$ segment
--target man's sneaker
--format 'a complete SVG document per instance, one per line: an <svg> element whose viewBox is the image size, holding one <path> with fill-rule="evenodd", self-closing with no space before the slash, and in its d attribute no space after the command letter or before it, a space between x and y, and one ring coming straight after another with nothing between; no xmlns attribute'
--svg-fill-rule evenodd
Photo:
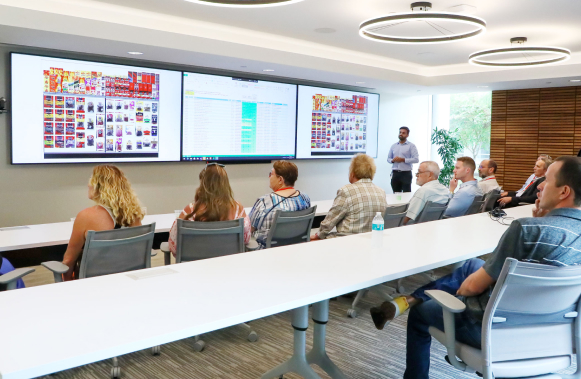
<svg viewBox="0 0 581 379"><path fill-rule="evenodd" d="M394 299L393 301L387 302L382 303L380 307L374 307L370 309L371 316L375 325L378 330L381 330L395 318L400 315L404 313L409 307L406 297L402 296Z"/></svg>

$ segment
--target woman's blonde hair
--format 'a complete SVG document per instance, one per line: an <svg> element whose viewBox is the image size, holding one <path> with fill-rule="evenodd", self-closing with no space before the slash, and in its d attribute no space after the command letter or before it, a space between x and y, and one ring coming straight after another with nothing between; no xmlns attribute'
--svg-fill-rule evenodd
<svg viewBox="0 0 581 379"><path fill-rule="evenodd" d="M353 174L358 180L363 179L373 179L376 171L376 166L373 159L369 156L365 154L358 154L352 158L350 167L349 172Z"/></svg>
<svg viewBox="0 0 581 379"><path fill-rule="evenodd" d="M144 218L144 212L129 182L122 171L114 165L100 165L94 167L92 176L89 183L93 188L93 200L100 205L110 209L115 219L115 224L127 227Z"/></svg>
<svg viewBox="0 0 581 379"><path fill-rule="evenodd" d="M226 170L218 165L209 165L200 174L200 185L196 191L193 212L186 216L186 220L193 218L197 221L223 221L228 220L231 210L237 206L233 197L233 193L230 185Z"/></svg>

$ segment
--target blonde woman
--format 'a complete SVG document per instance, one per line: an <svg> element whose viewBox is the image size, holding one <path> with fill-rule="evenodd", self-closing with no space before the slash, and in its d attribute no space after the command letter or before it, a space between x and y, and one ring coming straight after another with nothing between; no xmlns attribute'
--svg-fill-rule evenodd
<svg viewBox="0 0 581 379"><path fill-rule="evenodd" d="M63 280L71 280L75 278L75 271L85 243L86 235L89 230L101 231L141 225L144 214L137 198L128 180L120 169L111 165L98 165L93 170L93 174L89 181L88 188L88 198L92 200L97 204L79 212L74 222L72 234L62 263L69 267L69 271L63 275Z"/></svg>
<svg viewBox="0 0 581 379"><path fill-rule="evenodd" d="M233 198L233 193L229 181L227 173L223 165L216 163L209 163L201 172L199 176L200 184L195 194L194 202L187 205L179 216L180 219L192 221L220 221L235 220L240 218L244 218L244 243L248 244L250 239L251 231L250 221L242 205ZM175 258L177 250L176 242L177 238L177 219L174 223L170 232L168 244L170 250Z"/></svg>

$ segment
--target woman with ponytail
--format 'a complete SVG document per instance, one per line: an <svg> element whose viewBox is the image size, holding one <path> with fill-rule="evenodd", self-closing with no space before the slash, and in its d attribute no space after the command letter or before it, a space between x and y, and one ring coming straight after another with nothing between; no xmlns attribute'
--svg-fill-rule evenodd
<svg viewBox="0 0 581 379"><path fill-rule="evenodd" d="M91 230L100 231L140 225L144 215L142 208L126 177L120 169L111 165L98 165L93 170L93 174L89 181L88 188L88 198L97 204L79 212L74 222L72 234L62 262L69 267L69 271L63 275L64 280L71 280L75 278L75 272L83 250L87 232Z"/></svg>
<svg viewBox="0 0 581 379"><path fill-rule="evenodd" d="M250 221L242 205L234 200L228 177L223 165L215 163L210 163L201 172L199 176L200 184L195 194L194 202L186 206L179 216L180 219L192 221L220 221L235 220L240 218L244 218L244 243L248 244L251 233L251 228ZM177 219L171 229L168 243L171 252L175 257L177 249L176 245L177 235Z"/></svg>

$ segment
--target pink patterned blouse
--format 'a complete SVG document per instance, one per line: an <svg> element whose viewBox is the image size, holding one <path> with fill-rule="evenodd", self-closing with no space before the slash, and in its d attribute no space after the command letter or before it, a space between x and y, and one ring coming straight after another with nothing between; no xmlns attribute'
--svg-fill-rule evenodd
<svg viewBox="0 0 581 379"><path fill-rule="evenodd" d="M251 235L251 226L249 218L246 213L243 207L240 203L236 202L236 210L233 218L231 219L234 220L240 218L244 218L244 243L248 245ZM177 248L176 244L177 236L177 219L173 225L170 231L169 238L168 242L171 253L176 257ZM194 203L191 203L185 207L180 216L184 216L189 214L193 212L194 207ZM186 219L189 221L194 221L194 216L190 217L192 218Z"/></svg>

